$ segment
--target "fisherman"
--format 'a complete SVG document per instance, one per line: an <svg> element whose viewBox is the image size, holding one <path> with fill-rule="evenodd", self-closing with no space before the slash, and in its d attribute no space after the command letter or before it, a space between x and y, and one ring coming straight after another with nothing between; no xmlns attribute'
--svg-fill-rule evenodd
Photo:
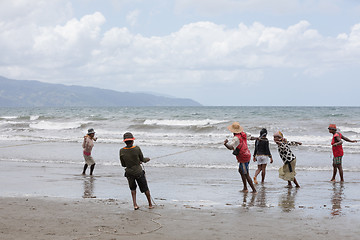
<svg viewBox="0 0 360 240"><path fill-rule="evenodd" d="M121 166L125 167L125 177L127 178L132 197L133 202L134 210L138 210L140 208L137 204L136 198L136 194L137 184L139 185L140 191L146 195L148 202L149 209L152 209L153 207L151 200L151 197L147 182L145 175L145 172L141 166L141 163L150 161L150 158L144 158L140 147L133 145L135 139L132 133L126 132L123 136L124 141L126 145L125 147L121 148L119 153L120 157Z"/></svg>
<svg viewBox="0 0 360 240"><path fill-rule="evenodd" d="M243 130L243 129L238 122L234 122L233 124L227 127L233 134L234 136L231 142L227 139L224 142L225 147L230 150L234 150L233 154L236 155L236 158L239 163L239 168L238 170L241 176L242 181L244 186L242 192L248 192L247 185L248 182L253 191L253 193L257 193L249 173L249 163L251 158L251 154L248 148L247 144L247 140L248 136L247 135Z"/></svg>
<svg viewBox="0 0 360 240"><path fill-rule="evenodd" d="M343 141L342 140L342 139L348 142L356 143L358 141L356 140L351 140L344 136L339 132L338 133L337 128L335 124L330 124L328 128L329 132L333 134L333 137L331 142L333 155L333 175L330 181L335 182L335 178L337 173L338 168L341 182L344 182L343 173L342 162L342 158L344 154L342 146Z"/></svg>
<svg viewBox="0 0 360 240"><path fill-rule="evenodd" d="M85 160L85 165L84 165L82 174L85 175L85 173L87 169L88 166L90 166L90 175L93 175L93 173L95 166L95 162L91 154L92 150L92 149L94 146L94 141L98 140L95 137L95 132L93 128L89 128L88 131L87 135L84 136L84 139L82 144L84 160Z"/></svg>

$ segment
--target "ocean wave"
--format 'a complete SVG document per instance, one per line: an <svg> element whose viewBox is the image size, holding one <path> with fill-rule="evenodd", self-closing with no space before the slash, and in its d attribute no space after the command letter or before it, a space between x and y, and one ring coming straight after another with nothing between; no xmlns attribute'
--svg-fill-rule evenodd
<svg viewBox="0 0 360 240"><path fill-rule="evenodd" d="M226 122L228 121L222 120L203 119L197 120L181 120L163 119L148 119L144 121L144 125L151 125L170 126L205 126L214 125Z"/></svg>
<svg viewBox="0 0 360 240"><path fill-rule="evenodd" d="M19 118L19 116L0 116L0 119L15 119Z"/></svg>
<svg viewBox="0 0 360 240"><path fill-rule="evenodd" d="M42 120L42 121L35 123L33 123L29 124L29 127L34 129L49 130L55 130L70 129L74 129L81 128L85 123L79 121L69 122L54 122L46 121Z"/></svg>
<svg viewBox="0 0 360 240"><path fill-rule="evenodd" d="M30 121L38 120L40 116L36 115L32 116L30 116Z"/></svg>
<svg viewBox="0 0 360 240"><path fill-rule="evenodd" d="M360 134L360 128L358 127L350 127L342 126L338 126L338 128L340 131L341 132L346 132Z"/></svg>

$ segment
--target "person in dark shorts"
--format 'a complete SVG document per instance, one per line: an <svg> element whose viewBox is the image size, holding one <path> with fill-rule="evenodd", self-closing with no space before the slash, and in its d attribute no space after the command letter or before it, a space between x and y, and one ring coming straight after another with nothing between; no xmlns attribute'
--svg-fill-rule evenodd
<svg viewBox="0 0 360 240"><path fill-rule="evenodd" d="M125 167L125 177L127 178L132 197L133 202L134 210L138 210L139 208L136 201L136 194L137 184L139 187L141 192L145 194L147 198L149 206L149 210L153 208L150 192L148 187L147 182L145 175L145 172L141 166L141 162L147 162L151 159L147 158L144 158L140 147L133 145L135 139L132 133L126 132L123 137L125 142L126 146L120 149L119 156L120 154L120 160L122 167Z"/></svg>

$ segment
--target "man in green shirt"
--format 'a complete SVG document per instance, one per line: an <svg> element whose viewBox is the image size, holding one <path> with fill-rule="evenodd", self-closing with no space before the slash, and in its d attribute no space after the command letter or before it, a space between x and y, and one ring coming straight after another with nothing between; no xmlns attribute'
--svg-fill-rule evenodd
<svg viewBox="0 0 360 240"><path fill-rule="evenodd" d="M139 207L136 201L136 192L137 184L139 185L140 191L146 195L150 209L153 208L150 193L145 175L145 171L142 169L141 164L143 162L147 162L151 159L147 158L144 158L140 147L133 145L135 139L131 132L127 132L123 135L126 146L120 149L120 161L122 166L125 167L125 177L127 177L132 197L134 209L138 211Z"/></svg>

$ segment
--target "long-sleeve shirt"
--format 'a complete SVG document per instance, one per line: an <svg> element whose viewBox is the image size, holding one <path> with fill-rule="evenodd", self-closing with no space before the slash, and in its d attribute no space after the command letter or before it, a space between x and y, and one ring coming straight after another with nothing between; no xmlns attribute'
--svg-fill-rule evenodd
<svg viewBox="0 0 360 240"><path fill-rule="evenodd" d="M94 148L94 143L92 139L88 136L85 136L84 139L82 146L84 151L85 152L89 154L90 156L93 146Z"/></svg>
<svg viewBox="0 0 360 240"><path fill-rule="evenodd" d="M295 142L290 142L284 141L286 142L280 142L282 143L278 144L278 150L280 157L283 161L284 163L293 161L296 157L292 152L290 148L290 146L295 146L298 144Z"/></svg>
<svg viewBox="0 0 360 240"><path fill-rule="evenodd" d="M139 146L133 146L131 147L127 147L121 148L119 153L121 165L125 168L126 175L137 176L141 174L143 170L141 166L141 162L145 162L144 159L143 154Z"/></svg>

